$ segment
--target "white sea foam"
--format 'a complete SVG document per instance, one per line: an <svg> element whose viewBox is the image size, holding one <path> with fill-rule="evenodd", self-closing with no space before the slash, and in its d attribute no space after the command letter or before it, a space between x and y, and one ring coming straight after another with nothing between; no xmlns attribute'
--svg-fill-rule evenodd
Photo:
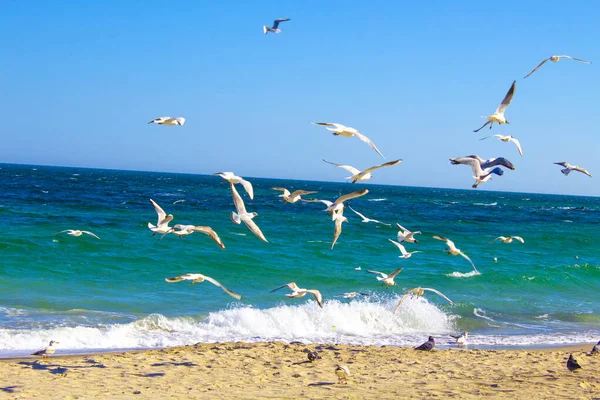
<svg viewBox="0 0 600 400"><path fill-rule="evenodd" d="M473 205L477 205L489 207L490 206L496 206L497 204L497 202L493 202L491 203L473 203Z"/></svg>
<svg viewBox="0 0 600 400"><path fill-rule="evenodd" d="M459 278L471 277L473 276L480 275L482 274L474 270L467 273L456 272L456 271L449 274L447 274L447 276Z"/></svg>
<svg viewBox="0 0 600 400"><path fill-rule="evenodd" d="M368 199L369 202L376 202L389 200L386 198L376 198L374 199Z"/></svg>

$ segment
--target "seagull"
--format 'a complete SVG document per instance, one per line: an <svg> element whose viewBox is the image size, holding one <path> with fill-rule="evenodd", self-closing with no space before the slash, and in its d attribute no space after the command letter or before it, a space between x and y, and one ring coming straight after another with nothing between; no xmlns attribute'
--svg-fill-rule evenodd
<svg viewBox="0 0 600 400"><path fill-rule="evenodd" d="M590 356L592 355L596 355L600 354L600 340L596 345L595 344L589 354Z"/></svg>
<svg viewBox="0 0 600 400"><path fill-rule="evenodd" d="M268 241L259 228L253 220L253 218L259 214L255 212L249 213L247 212L242 198L237 191L234 184L230 182L230 185L233 199L237 212L231 212L231 218L234 223L239 224L243 221L250 230L258 237L265 242L269 242Z"/></svg>
<svg viewBox="0 0 600 400"><path fill-rule="evenodd" d="M487 243L489 244L498 240L500 240L504 243L512 243L514 239L515 240L520 241L518 242L524 243L524 239L522 237L518 236L510 236L508 237L500 236Z"/></svg>
<svg viewBox="0 0 600 400"><path fill-rule="evenodd" d="M290 203L294 203L300 200L301 200L301 195L312 194L317 192L313 191L297 190L291 193L285 188L275 187L277 188L271 188L274 190L283 191L283 194L279 195L279 197L283 197L283 201Z"/></svg>
<svg viewBox="0 0 600 400"><path fill-rule="evenodd" d="M506 135L496 134L494 135L485 137L480 139L480 140L484 140L493 137L495 137L504 142L508 142L510 141L514 142L520 155L522 156L523 154L521 146L519 141L511 135Z"/></svg>
<svg viewBox="0 0 600 400"><path fill-rule="evenodd" d="M50 355L54 354L56 349L54 347L55 344L61 344L57 341L51 340L46 348L40 350L33 353L31 355L42 356L42 360L47 360Z"/></svg>
<svg viewBox="0 0 600 400"><path fill-rule="evenodd" d="M394 280L395 276L399 274L403 269L404 268L399 268L388 275L382 272L372 270L368 270L365 272L381 275L376 277L377 281L381 281L386 285L386 289L390 286L394 286L397 284Z"/></svg>
<svg viewBox="0 0 600 400"><path fill-rule="evenodd" d="M350 376L350 372L348 367L345 365L336 364L335 373L337 375L338 379L338 384L342 383L347 384L348 377Z"/></svg>
<svg viewBox="0 0 600 400"><path fill-rule="evenodd" d="M94 237L98 239L100 239L97 235L92 232L84 230L76 230L69 229L54 233L57 234L59 234L67 232L67 234L73 236L77 237L83 235L81 234L86 234Z"/></svg>
<svg viewBox="0 0 600 400"><path fill-rule="evenodd" d="M467 344L467 340L468 338L469 332L465 331L458 335L448 335L455 339L457 344L463 346Z"/></svg>
<svg viewBox="0 0 600 400"><path fill-rule="evenodd" d="M371 296L367 293L357 292L346 292L334 296L337 297L342 297L346 299L349 299L354 298L358 296Z"/></svg>
<svg viewBox="0 0 600 400"><path fill-rule="evenodd" d="M394 310L395 313L402 303L404 299L407 295L413 295L417 297L423 296L425 291L430 291L435 293L446 300L452 305L454 304L451 300L442 293L435 289L430 288L426 288L419 287L411 289L410 289L405 292L396 306Z"/></svg>
<svg viewBox="0 0 600 400"><path fill-rule="evenodd" d="M410 258L414 253L418 253L423 251L419 251L407 252L405 248L402 244L395 241L391 239L387 239L396 246L397 246L401 253L401 255L397 257L402 258Z"/></svg>
<svg viewBox="0 0 600 400"><path fill-rule="evenodd" d="M210 277L199 273L187 273L182 275L165 279L166 282L173 283L179 282L185 280L190 280L192 284L197 282L199 283L205 281L205 280L221 288L228 294L238 300L242 299L242 296L228 289L221 284L217 281Z"/></svg>
<svg viewBox="0 0 600 400"><path fill-rule="evenodd" d="M344 222L348 222L347 218L343 216L343 210L336 213L334 213L334 234L332 244L330 250L332 250L335 245L335 244L341 233L342 229L342 223Z"/></svg>
<svg viewBox="0 0 600 400"><path fill-rule="evenodd" d="M576 369L580 369L581 367L577 361L573 356L571 353L570 355L566 365L569 370L571 371L575 371Z"/></svg>
<svg viewBox="0 0 600 400"><path fill-rule="evenodd" d="M156 226L148 222L148 227L153 233L153 237L157 232L164 235L172 232L173 228L168 226L169 222L174 218L172 214L167 215L163 209L153 200L149 199L158 215L158 221Z"/></svg>
<svg viewBox="0 0 600 400"><path fill-rule="evenodd" d="M508 124L509 122L504 116L505 111L511 102L513 98L516 85L516 81L513 81L511 86L501 103L493 114L486 117L483 117L489 120L480 127L473 132L477 132L490 123L490 130L494 122L500 124Z"/></svg>
<svg viewBox="0 0 600 400"><path fill-rule="evenodd" d="M147 123L149 124L154 123L162 125L177 126L175 125L183 126L185 122L185 118L181 117L172 118L167 116L163 117L159 117Z"/></svg>
<svg viewBox="0 0 600 400"><path fill-rule="evenodd" d="M491 179L492 173L501 176L505 173L500 167L492 168L497 165L503 166L512 170L515 169L514 165L508 160L502 157L494 158L488 160L484 160L475 154L468 156L450 159L451 164L456 165L460 164L469 165L472 169L474 175L473 178L477 181L471 186L476 189L478 185Z"/></svg>
<svg viewBox="0 0 600 400"><path fill-rule="evenodd" d="M557 162L553 163L565 167L565 168L560 171L566 176L568 176L571 171L576 171L581 172L590 177L592 177L592 175L585 169L581 167L574 165L569 164L571 163L565 162Z"/></svg>
<svg viewBox="0 0 600 400"><path fill-rule="evenodd" d="M372 175L371 172L377 169L384 167L394 166L402 162L404 160L400 159L382 164L381 165L373 166L362 171L360 171L352 166L339 164L328 161L323 159L324 162L337 166L346 170L350 172L353 175L345 179L351 179L353 184L359 181L363 181L371 179Z"/></svg>
<svg viewBox="0 0 600 400"><path fill-rule="evenodd" d="M338 123L316 122L312 122L313 124L321 126L325 126L327 130L331 131L335 136L352 137L356 137L367 144L378 153L381 157L385 159L383 155L372 141L367 137L354 128L348 127L344 125Z"/></svg>
<svg viewBox="0 0 600 400"><path fill-rule="evenodd" d="M562 58L572 59L572 60L588 64L591 64L591 62L576 58L566 55L554 55L544 60L528 74L524 77L524 79L528 77L538 70L538 69L548 61L557 62Z"/></svg>
<svg viewBox="0 0 600 400"><path fill-rule="evenodd" d="M303 289L298 287L295 282L289 283L272 290L270 293L274 292L287 286L293 293L286 293L286 296L290 298L303 297L308 293L312 295L316 300L319 307L323 308L323 305L321 293L317 290L311 289Z"/></svg>
<svg viewBox="0 0 600 400"><path fill-rule="evenodd" d="M414 348L415 350L428 351L432 351L435 346L435 341L433 336L429 336L428 341Z"/></svg>
<svg viewBox="0 0 600 400"><path fill-rule="evenodd" d="M218 172L211 175L217 175L221 177L225 180L231 183L236 184L242 184L245 190L252 200L254 195L253 191L252 183L236 175L232 172Z"/></svg>
<svg viewBox="0 0 600 400"><path fill-rule="evenodd" d="M309 200L302 200L308 202L321 202L327 206L326 211L332 215L332 221L336 219L336 214L344 210L344 202L364 195L368 193L368 189L363 189L358 191L357 191L341 196L333 202L326 200L315 199Z"/></svg>
<svg viewBox="0 0 600 400"><path fill-rule="evenodd" d="M353 209L352 207L348 206L350 209L352 211L360 217L362 218L362 222L365 223L372 222L382 224L387 226L391 226L391 224L389 224L382 222L378 220L371 219L366 217L362 214Z"/></svg>
<svg viewBox="0 0 600 400"><path fill-rule="evenodd" d="M264 26L263 27L263 31L265 35L269 32L278 33L282 32L281 31L278 27L281 22L289 21L291 19L289 18L279 18L274 21L274 22L272 27Z"/></svg>
<svg viewBox="0 0 600 400"><path fill-rule="evenodd" d="M477 273L479 273L476 268L474 264L468 256L455 246L454 242L447 238L440 236L436 235L432 237L438 240L445 241L448 247L446 250L448 251L448 254L453 255L460 255L469 261L473 267L474 271Z"/></svg>
<svg viewBox="0 0 600 400"><path fill-rule="evenodd" d="M221 249L225 249L225 247L217 233L209 226L203 226L187 225L177 224L172 227L177 230L170 232L180 237L186 236L195 232L200 232L205 234L209 236L218 244Z"/></svg>
<svg viewBox="0 0 600 400"><path fill-rule="evenodd" d="M408 230L402 226L398 223L396 223L397 226L400 230L397 235L398 241L401 243L405 241L409 243L418 243L418 240L414 238L414 235L422 233L419 231L412 232Z"/></svg>

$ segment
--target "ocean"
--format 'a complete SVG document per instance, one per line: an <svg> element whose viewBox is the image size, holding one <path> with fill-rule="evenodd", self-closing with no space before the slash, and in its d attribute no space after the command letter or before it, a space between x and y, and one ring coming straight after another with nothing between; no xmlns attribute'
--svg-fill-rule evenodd
<svg viewBox="0 0 600 400"><path fill-rule="evenodd" d="M154 348L220 341L285 341L410 346L422 343L430 335L436 336L438 347L456 347L450 334L469 330L469 348L517 348L575 344L600 340L600 198L522 193L268 179L246 177L254 186L254 201L238 186L248 211L259 213L255 220L270 243L261 242L244 224L235 225L229 217L234 208L229 184L219 176L0 164L0 216L5 223L0 238L0 357L24 356L54 340L61 342L56 353L72 353ZM392 225L365 223L347 207L344 214L348 219L334 249L330 250L334 226L322 203L283 203L273 186L317 191L305 198L334 200L341 195L368 187L369 194L349 201L352 208L369 217ZM153 235L146 225L157 221L150 197L175 217L173 223L212 226L227 248L222 251L209 237L199 232L185 237ZM211 283L167 283L164 278L195 272L207 275L243 296L239 302ZM406 243L407 251L422 251L405 260L389 239L397 239L397 222L409 229L421 231L417 243ZM287 299L288 290L270 291L291 281L302 288L319 289L325 305L321 310L312 296ZM394 314L394 308L405 291L415 287L435 288L452 300L453 305L430 291L420 298L408 296ZM433 239L433 234L448 237L471 258L480 274L463 257L447 255L444 242ZM367 269L389 273L402 266L403 270L396 278L397 285L387 289ZM77 237L56 233L66 229L88 230L99 236L100 240L88 235ZM523 236L524 243L489 242L499 236ZM336 295L354 291L368 294L348 299Z"/></svg>

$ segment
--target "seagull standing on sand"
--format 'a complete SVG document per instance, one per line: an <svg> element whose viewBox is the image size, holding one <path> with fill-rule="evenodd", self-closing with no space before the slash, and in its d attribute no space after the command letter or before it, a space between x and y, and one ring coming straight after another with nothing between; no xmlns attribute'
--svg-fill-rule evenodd
<svg viewBox="0 0 600 400"><path fill-rule="evenodd" d="M399 228L399 232L397 234L398 242L418 243L418 240L414 238L414 235L422 233L419 231L412 232L408 230L402 226L398 223L396 223L397 227Z"/></svg>
<svg viewBox="0 0 600 400"><path fill-rule="evenodd" d="M73 236L78 237L83 235L81 234L86 234L94 237L98 239L100 239L97 235L92 232L83 230L76 230L68 229L56 233L54 234L59 234L67 232L67 234Z"/></svg>
<svg viewBox="0 0 600 400"><path fill-rule="evenodd" d="M521 146L519 141L511 135L506 135L496 134L494 135L482 138L479 140L484 140L493 137L495 137L504 142L508 142L510 141L514 142L520 155L522 156L523 154Z"/></svg>
<svg viewBox="0 0 600 400"><path fill-rule="evenodd" d="M351 166L331 162L323 159L324 162L337 166L346 170L353 175L344 179L351 179L353 184L359 181L363 181L368 180L372 178L371 172L377 169L384 167L394 166L402 162L404 160L400 159L396 160L379 165L373 166L362 171L359 170Z"/></svg>
<svg viewBox="0 0 600 400"><path fill-rule="evenodd" d="M596 345L595 344L589 354L590 356L595 355L599 355L600 353L600 340Z"/></svg>
<svg viewBox="0 0 600 400"><path fill-rule="evenodd" d="M199 273L187 273L182 275L174 277L169 278L165 278L165 281L171 283L180 282L184 280L190 280L192 284L197 282L199 283L205 281L205 280L219 287L228 294L238 300L242 299L242 296L228 289L221 284L217 281L210 277Z"/></svg>
<svg viewBox="0 0 600 400"><path fill-rule="evenodd" d="M396 246L400 250L401 254L401 255L397 257L402 258L410 258L414 253L418 253L422 251L419 251L407 252L405 248L402 244L395 241L391 239L387 239Z"/></svg>
<svg viewBox="0 0 600 400"><path fill-rule="evenodd" d="M548 61L557 62L562 58L572 59L572 60L588 64L591 64L591 62L576 58L566 55L554 55L544 60L528 74L524 77L524 79L528 77L538 70L538 69Z"/></svg>
<svg viewBox="0 0 600 400"><path fill-rule="evenodd" d="M491 179L492 173L501 176L505 173L500 167L494 167L498 165L514 170L515 168L513 164L508 160L502 157L494 158L488 160L484 160L475 154L468 156L450 159L451 164L456 165L461 164L470 166L474 175L473 178L477 181L471 186L476 189L478 185Z"/></svg>
<svg viewBox="0 0 600 400"><path fill-rule="evenodd" d="M153 233L153 237L157 232L164 235L172 232L173 228L168 226L170 222L174 218L172 214L167 215L163 209L153 200L149 199L153 206L158 216L158 220L156 226L148 222L148 227Z"/></svg>
<svg viewBox="0 0 600 400"><path fill-rule="evenodd" d="M424 295L425 291L430 291L435 293L446 300L452 305L454 304L451 300L442 293L435 289L430 288L426 288L419 287L411 289L410 289L405 292L396 306L394 310L395 313L400 306L407 295L413 295L417 297L417 298Z"/></svg>
<svg viewBox="0 0 600 400"><path fill-rule="evenodd" d="M177 126L177 125L182 126L185 124L185 118L181 117L172 118L167 116L163 116L165 117L160 117L148 122L148 124L155 123L160 125Z"/></svg>
<svg viewBox="0 0 600 400"><path fill-rule="evenodd" d="M232 196L237 212L231 212L231 218L234 223L239 225L243 221L250 230L259 238L265 242L269 242L268 241L260 229L253 220L254 217L258 216L258 213L254 212L250 213L247 212L242 198L237 191L234 184L230 182Z"/></svg>
<svg viewBox="0 0 600 400"><path fill-rule="evenodd" d="M447 250L449 255L460 255L469 261L471 264L475 273L479 273L476 268L474 264L468 256L455 246L454 242L449 239L442 236L435 235L433 238L438 240L445 241L447 246L449 247L445 250Z"/></svg>
<svg viewBox="0 0 600 400"><path fill-rule="evenodd" d="M367 270L366 272L378 275L381 275L376 277L377 280L383 282L386 286L386 290L387 290L389 286L394 286L397 284L394 280L395 276L399 274L403 269L404 268L399 268L391 273L389 275L382 272L371 270Z"/></svg>
<svg viewBox="0 0 600 400"><path fill-rule="evenodd" d="M250 199L253 199L253 188L251 182L248 181L236 175L232 172L218 172L211 175L217 175L221 177L230 183L235 184L242 184Z"/></svg>
<svg viewBox="0 0 600 400"><path fill-rule="evenodd" d="M433 336L429 336L428 341L414 348L415 350L428 351L432 351L435 346L435 341Z"/></svg>
<svg viewBox="0 0 600 400"><path fill-rule="evenodd" d="M187 225L177 224L172 228L177 229L171 232L176 235L181 238L181 237L186 236L195 232L200 232L205 234L212 238L221 248L221 249L225 249L225 247L217 233L209 226L203 226Z"/></svg>
<svg viewBox="0 0 600 400"><path fill-rule="evenodd" d="M354 128L348 127L344 125L338 123L316 122L312 122L313 124L321 126L325 126L327 130L331 131L335 136L349 137L356 137L367 144L378 153L381 157L385 159L383 155L372 141L367 137Z"/></svg>
<svg viewBox="0 0 600 400"><path fill-rule="evenodd" d="M304 297L307 293L312 294L316 301L319 307L323 308L323 303L321 294L318 290L312 289L303 289L298 287L294 281L289 283L281 286L275 289L273 289L270 293L274 292L287 286L293 293L286 293L287 297L291 298Z"/></svg>
<svg viewBox="0 0 600 400"><path fill-rule="evenodd" d="M501 103L493 114L482 118L486 118L489 120L480 127L473 132L477 132L490 123L490 130L494 122L500 124L507 124L510 122L505 118L504 113L505 111L510 104L513 98L516 85L516 81L513 81L511 86Z"/></svg>
<svg viewBox="0 0 600 400"><path fill-rule="evenodd" d="M55 349L54 345L60 343L57 341L51 340L46 348L42 349L31 354L33 355L40 356L42 356L42 360L47 360L50 355L54 354L56 349Z"/></svg>
<svg viewBox="0 0 600 400"><path fill-rule="evenodd" d="M353 209L352 207L348 206L350 209L352 211L360 217L362 218L362 222L365 223L372 222L382 224L387 226L391 226L391 224L389 224L382 222L378 220L371 219L366 217L362 214Z"/></svg>
<svg viewBox="0 0 600 400"><path fill-rule="evenodd" d="M574 371L577 369L578 369L582 368L572 354L570 354L569 358L566 365L567 367L570 371Z"/></svg>
<svg viewBox="0 0 600 400"><path fill-rule="evenodd" d="M576 165L571 165L570 163L566 162L557 162L553 163L556 164L564 167L565 168L560 171L566 176L568 176L571 171L577 171L583 173L588 176L591 177L593 176L585 169Z"/></svg>
<svg viewBox="0 0 600 400"><path fill-rule="evenodd" d="M502 241L504 243L512 243L514 239L515 240L520 241L518 242L524 243L524 239L522 237L518 236L510 236L508 237L500 236L487 243L489 244L498 240Z"/></svg>
<svg viewBox="0 0 600 400"><path fill-rule="evenodd" d="M336 243L342 231L342 223L344 222L348 222L347 218L343 216L343 210L340 211L334 214L334 234L332 244L330 250L332 250Z"/></svg>
<svg viewBox="0 0 600 400"><path fill-rule="evenodd" d="M461 346L465 346L467 343L468 336L469 332L465 331L458 335L449 335L453 338L456 339L456 343Z"/></svg>
<svg viewBox="0 0 600 400"><path fill-rule="evenodd" d="M279 197L283 197L283 201L290 203L294 203L300 200L301 200L301 195L312 194L317 192L313 191L297 190L291 193L290 192L289 190L285 188L276 187L271 189L281 191L283 191L283 194L279 195Z"/></svg>
<svg viewBox="0 0 600 400"><path fill-rule="evenodd" d="M263 27L263 31L265 35L269 32L275 33L279 33L282 31L278 27L281 22L285 22L290 20L290 18L279 18L274 21L274 22L272 27L264 26Z"/></svg>
<svg viewBox="0 0 600 400"><path fill-rule="evenodd" d="M342 383L347 384L348 382L348 378L350 374L349 368L345 365L336 364L335 373L338 378L338 384Z"/></svg>

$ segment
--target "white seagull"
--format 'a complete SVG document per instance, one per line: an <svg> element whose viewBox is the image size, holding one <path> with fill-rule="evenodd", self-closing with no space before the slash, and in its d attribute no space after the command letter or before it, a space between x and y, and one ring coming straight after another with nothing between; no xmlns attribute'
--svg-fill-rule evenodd
<svg viewBox="0 0 600 400"><path fill-rule="evenodd" d="M571 165L570 163L566 162L557 162L553 163L556 164L564 167L565 168L560 171L566 176L568 176L571 171L577 171L583 173L588 176L591 177L593 176L585 169L576 165Z"/></svg>
<svg viewBox="0 0 600 400"><path fill-rule="evenodd" d="M58 232L55 233L58 234L59 234L67 232L67 234L73 236L77 237L83 235L81 234L86 234L94 237L98 239L100 239L97 235L92 232L84 230L76 230L69 229Z"/></svg>
<svg viewBox="0 0 600 400"><path fill-rule="evenodd" d="M447 250L449 255L460 255L466 259L470 262L475 272L475 273L479 274L474 264L468 256L455 246L454 242L447 238L442 236L435 235L433 238L438 240L445 241L447 246L449 247L445 250Z"/></svg>
<svg viewBox="0 0 600 400"><path fill-rule="evenodd" d="M383 158L385 158L373 142L366 136L362 134L354 128L348 127L344 125L338 123L316 122L312 122L313 124L321 126L325 126L327 130L331 131L335 136L352 137L356 137L362 141L366 143L372 148Z"/></svg>
<svg viewBox="0 0 600 400"><path fill-rule="evenodd" d="M163 116L165 117L159 117L147 123L149 124L154 123L162 125L174 126L179 125L179 126L183 126L185 122L185 118L181 117L172 118L167 116Z"/></svg>
<svg viewBox="0 0 600 400"><path fill-rule="evenodd" d="M235 184L241 184L244 188L251 200L254 196L253 192L253 188L252 183L236 175L232 172L217 172L212 175L217 175L221 177L230 183Z"/></svg>
<svg viewBox="0 0 600 400"><path fill-rule="evenodd" d="M279 33L282 31L278 27L281 22L285 22L290 20L290 18L279 18L274 21L274 22L272 27L264 26L263 27L263 31L265 35L269 32L275 33Z"/></svg>
<svg viewBox="0 0 600 400"><path fill-rule="evenodd" d="M401 255L397 257L402 258L410 258L413 254L421 252L422 251L419 251L407 252L405 248L402 244L395 241L391 239L387 239L396 246L397 246L401 253Z"/></svg>
<svg viewBox="0 0 600 400"><path fill-rule="evenodd" d="M367 270L366 272L379 275L381 275L376 277L377 281L381 281L386 285L386 289L390 286L394 286L397 284L394 280L395 276L399 274L403 269L404 268L399 268L391 273L389 275L382 272L371 270Z"/></svg>
<svg viewBox="0 0 600 400"><path fill-rule="evenodd" d="M302 200L308 202L320 202L326 205L328 207L324 210L332 215L332 221L336 219L336 214L342 211L345 207L344 202L364 195L368 193L368 189L364 189L357 191L341 196L333 202L326 200L318 199Z"/></svg>
<svg viewBox="0 0 600 400"><path fill-rule="evenodd" d="M456 343L461 346L466 346L469 333L470 332L465 331L458 335L448 335L450 336L455 339L456 339Z"/></svg>
<svg viewBox="0 0 600 400"><path fill-rule="evenodd" d="M171 232L174 234L181 238L181 237L186 236L195 232L200 232L205 234L212 238L222 249L226 249L223 243L218 235L211 227L207 226L184 225L180 224L173 225L174 230Z"/></svg>
<svg viewBox="0 0 600 400"><path fill-rule="evenodd" d="M446 300L451 304L455 304L446 296L442 293L435 289L431 288L426 288L419 287L411 289L410 289L405 292L396 306L394 310L395 313L400 306L407 295L413 295L417 297L423 296L425 291L430 291L435 293Z"/></svg>
<svg viewBox="0 0 600 400"><path fill-rule="evenodd" d="M54 354L56 349L55 349L54 345L57 344L61 344L57 341L51 340L46 348L40 350L33 353L31 355L42 356L42 360L47 360L50 355Z"/></svg>
<svg viewBox="0 0 600 400"><path fill-rule="evenodd" d="M513 164L508 160L502 157L485 160L476 155L468 156L450 159L451 164L456 165L461 164L470 166L474 175L473 178L477 181L471 186L476 189L478 185L485 182L491 178L493 173L501 177L505 172L499 167L491 168L498 165L514 170L515 168Z"/></svg>
<svg viewBox="0 0 600 400"><path fill-rule="evenodd" d="M518 236L510 236L508 237L500 236L487 243L489 244L498 240L500 240L504 243L512 243L514 239L515 240L520 241L518 242L524 243L524 239L522 237Z"/></svg>
<svg viewBox="0 0 600 400"><path fill-rule="evenodd" d="M356 296L371 296L367 293L357 292L346 292L334 296L337 297L342 297L346 299L358 297Z"/></svg>
<svg viewBox="0 0 600 400"><path fill-rule="evenodd" d="M524 77L524 79L528 77L538 70L538 69L548 61L557 62L562 58L572 59L572 60L588 64L591 64L591 62L576 58L566 55L554 55L544 60L528 74Z"/></svg>
<svg viewBox="0 0 600 400"><path fill-rule="evenodd" d="M397 227L399 228L399 232L397 234L398 242L399 242L418 243L418 240L414 238L414 235L422 233L419 231L412 232L402 226L398 223L396 223Z"/></svg>
<svg viewBox="0 0 600 400"><path fill-rule="evenodd" d="M321 294L318 290L310 289L303 289L298 287L294 281L289 283L281 286L275 289L273 289L270 293L274 292L287 286L293 293L286 293L287 297L291 298L304 297L307 293L312 294L316 301L319 307L323 308L323 302Z"/></svg>
<svg viewBox="0 0 600 400"><path fill-rule="evenodd" d="M334 213L334 234L332 244L330 250L332 250L336 243L342 231L342 223L344 222L348 222L347 218L343 216L343 210L336 213Z"/></svg>
<svg viewBox="0 0 600 400"><path fill-rule="evenodd" d="M351 375L349 369L346 365L343 365L337 364L335 369L335 373L338 378L338 384L342 383L347 384L348 382L348 377Z"/></svg>
<svg viewBox="0 0 600 400"><path fill-rule="evenodd" d="M387 226L391 226L391 224L389 224L382 222L378 220L371 219L366 217L362 214L353 209L352 207L348 206L350 209L352 211L360 217L362 218L362 222L365 223L372 222L382 224Z"/></svg>
<svg viewBox="0 0 600 400"><path fill-rule="evenodd" d="M511 102L513 98L516 85L516 81L513 81L511 86L501 103L493 114L482 118L486 118L489 120L480 127L473 132L477 132L490 123L490 130L494 122L500 124L507 124L510 122L505 118L504 113Z"/></svg>
<svg viewBox="0 0 600 400"><path fill-rule="evenodd" d="M521 146L519 141L511 135L506 135L496 134L494 135L482 138L479 140L484 140L493 137L495 137L504 142L508 142L510 141L514 142L520 155L522 156L523 154Z"/></svg>
<svg viewBox="0 0 600 400"><path fill-rule="evenodd" d="M169 278L165 278L165 281L171 283L180 282L184 280L190 280L192 284L197 282L199 283L205 281L205 280L219 287L231 296L239 300L243 297L242 296L228 289L221 284L217 281L210 277L199 273L187 273L182 275L174 277Z"/></svg>
<svg viewBox="0 0 600 400"><path fill-rule="evenodd" d="M259 228L253 220L253 218L259 214L255 212L249 213L247 212L242 198L237 191L234 184L230 182L232 196L237 212L231 212L231 218L234 223L239 224L243 221L250 230L258 237L263 241L268 242L268 241Z"/></svg>
<svg viewBox="0 0 600 400"><path fill-rule="evenodd" d="M371 172L377 169L384 167L394 166L402 162L404 160L400 159L396 160L379 165L373 166L362 171L348 165L339 164L328 161L323 159L324 162L337 166L346 170L353 175L344 179L351 179L353 184L358 181L362 181L366 180L371 179L372 175Z"/></svg>
<svg viewBox="0 0 600 400"><path fill-rule="evenodd" d="M314 191L297 190L291 193L288 189L279 187L275 187L271 189L274 190L283 191L283 194L282 194L277 197L282 197L284 201L290 203L294 203L300 200L301 200L301 195L317 193Z"/></svg>
<svg viewBox="0 0 600 400"><path fill-rule="evenodd" d="M174 218L172 214L167 215L163 209L153 200L149 199L153 206L158 216L158 220L156 226L148 222L148 227L153 233L153 237L157 232L164 235L172 232L173 228L168 226L170 222Z"/></svg>

